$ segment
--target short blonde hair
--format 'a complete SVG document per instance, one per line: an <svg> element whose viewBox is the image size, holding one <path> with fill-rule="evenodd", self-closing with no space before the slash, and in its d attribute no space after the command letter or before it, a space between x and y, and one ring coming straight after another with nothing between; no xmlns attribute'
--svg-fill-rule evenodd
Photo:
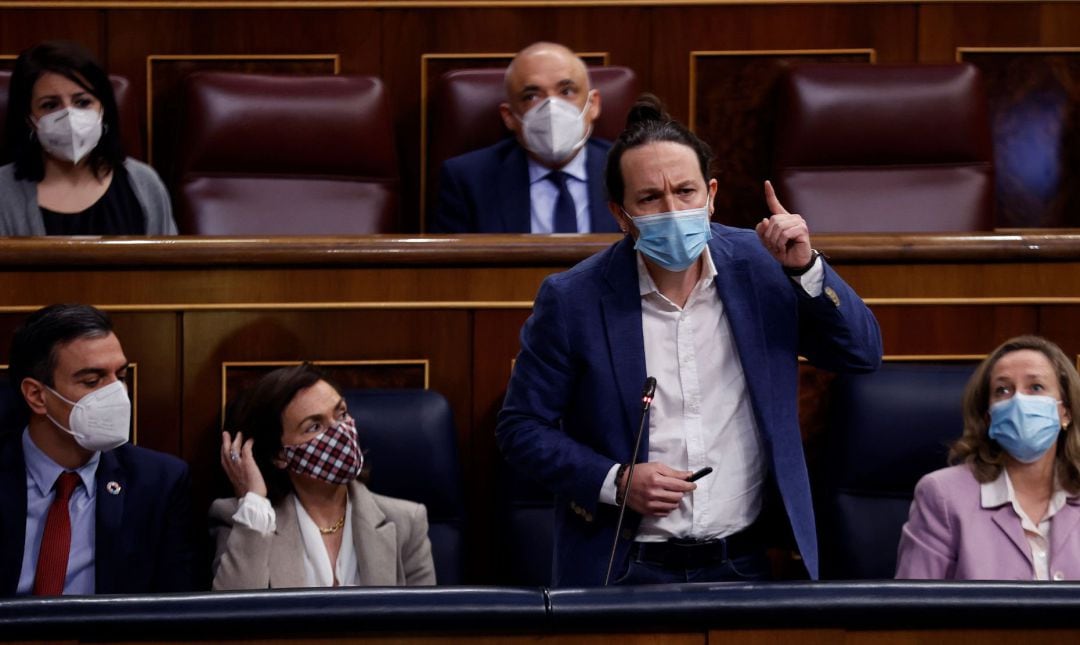
<svg viewBox="0 0 1080 645"><path fill-rule="evenodd" d="M1070 424L1059 434L1056 458L1057 476L1062 486L1070 493L1080 493L1080 433L1075 429L1076 421L1080 416L1080 378L1074 365L1056 344L1038 336L1024 335L1010 339L998 347L979 365L965 388L963 406L964 426L963 435L950 447L949 462L953 464L966 463L970 465L977 480L984 483L997 479L1005 463L1005 452L996 441L989 438L990 377L995 364L1005 355L1020 350L1034 350L1046 356L1058 377L1062 403L1070 413Z"/></svg>

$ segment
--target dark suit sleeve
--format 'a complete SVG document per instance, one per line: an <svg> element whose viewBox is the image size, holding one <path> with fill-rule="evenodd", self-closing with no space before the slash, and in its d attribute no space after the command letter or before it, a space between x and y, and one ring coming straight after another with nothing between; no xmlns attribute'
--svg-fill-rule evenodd
<svg viewBox="0 0 1080 645"><path fill-rule="evenodd" d="M436 233L468 233L477 231L477 225L475 219L475 208L471 206L466 188L455 165L449 162L444 162L440 168L438 198L434 220L429 228L429 232Z"/></svg>
<svg viewBox="0 0 1080 645"><path fill-rule="evenodd" d="M870 372L880 367L882 356L882 341L879 327L874 315L854 291L822 260L824 267L823 293L816 297L810 297L798 284L793 284L799 298L800 332L799 353L817 367L836 372Z"/></svg>
<svg viewBox="0 0 1080 645"><path fill-rule="evenodd" d="M549 279L544 282L536 299L533 313L521 331L521 349L516 361L503 408L499 415L496 437L501 450L510 463L558 494L569 496L590 512L597 506L600 488L607 473L616 462L602 455L567 433L563 420L564 413L571 405L577 382L576 366L571 345L571 334L582 331L569 329L558 291Z"/></svg>
<svg viewBox="0 0 1080 645"><path fill-rule="evenodd" d="M174 466L175 474L169 477L166 490L162 491L162 503L166 504L166 509L158 547L153 586L155 592L190 591L195 589L193 535L190 510L191 487L189 470L186 464L181 463Z"/></svg>

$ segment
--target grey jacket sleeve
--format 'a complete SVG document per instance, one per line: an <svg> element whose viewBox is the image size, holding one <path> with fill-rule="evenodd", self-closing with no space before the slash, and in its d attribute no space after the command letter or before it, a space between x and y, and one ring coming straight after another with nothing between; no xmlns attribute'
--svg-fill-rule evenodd
<svg viewBox="0 0 1080 645"><path fill-rule="evenodd" d="M273 535L264 535L254 530L233 523L232 518L238 508L239 500L232 498L214 500L210 510L210 531L216 545L213 567L212 590L265 589L269 587L270 575L269 564Z"/></svg>
<svg viewBox="0 0 1080 645"><path fill-rule="evenodd" d="M146 234L152 236L177 235L177 228L173 219L170 199L167 191L163 183L155 171L149 166L130 157L125 160L124 165L128 173L131 186L144 212L146 219Z"/></svg>

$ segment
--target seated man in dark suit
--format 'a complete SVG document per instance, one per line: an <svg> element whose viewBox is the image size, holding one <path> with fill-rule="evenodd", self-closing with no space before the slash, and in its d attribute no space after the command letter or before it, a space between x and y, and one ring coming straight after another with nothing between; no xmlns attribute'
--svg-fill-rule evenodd
<svg viewBox="0 0 1080 645"><path fill-rule="evenodd" d="M189 478L187 465L177 458L127 444L131 420L131 404L125 383L129 363L105 313L86 305L51 305L32 314L14 336L10 359L10 380L29 409L30 419L26 428L0 427L0 595L77 595L109 593L139 593L188 590L193 587L192 548L189 518Z"/></svg>
<svg viewBox="0 0 1080 645"><path fill-rule="evenodd" d="M604 163L611 143L590 137L593 121L600 114L601 100L598 91L591 89L584 62L563 45L539 41L518 53L506 71L507 102L498 106L504 123L516 136L445 161L440 172L438 206L431 232L454 233L578 233L618 231L617 226L608 214L603 185Z"/></svg>

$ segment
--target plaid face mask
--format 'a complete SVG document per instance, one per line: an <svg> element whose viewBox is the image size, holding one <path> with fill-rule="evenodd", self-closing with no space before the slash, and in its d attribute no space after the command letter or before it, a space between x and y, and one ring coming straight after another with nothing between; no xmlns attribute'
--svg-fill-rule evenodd
<svg viewBox="0 0 1080 645"><path fill-rule="evenodd" d="M282 447L282 453L287 469L294 473L322 480L334 484L345 484L357 478L363 466L363 456L359 447L355 423L351 417L347 415L340 423L313 439L301 444Z"/></svg>

